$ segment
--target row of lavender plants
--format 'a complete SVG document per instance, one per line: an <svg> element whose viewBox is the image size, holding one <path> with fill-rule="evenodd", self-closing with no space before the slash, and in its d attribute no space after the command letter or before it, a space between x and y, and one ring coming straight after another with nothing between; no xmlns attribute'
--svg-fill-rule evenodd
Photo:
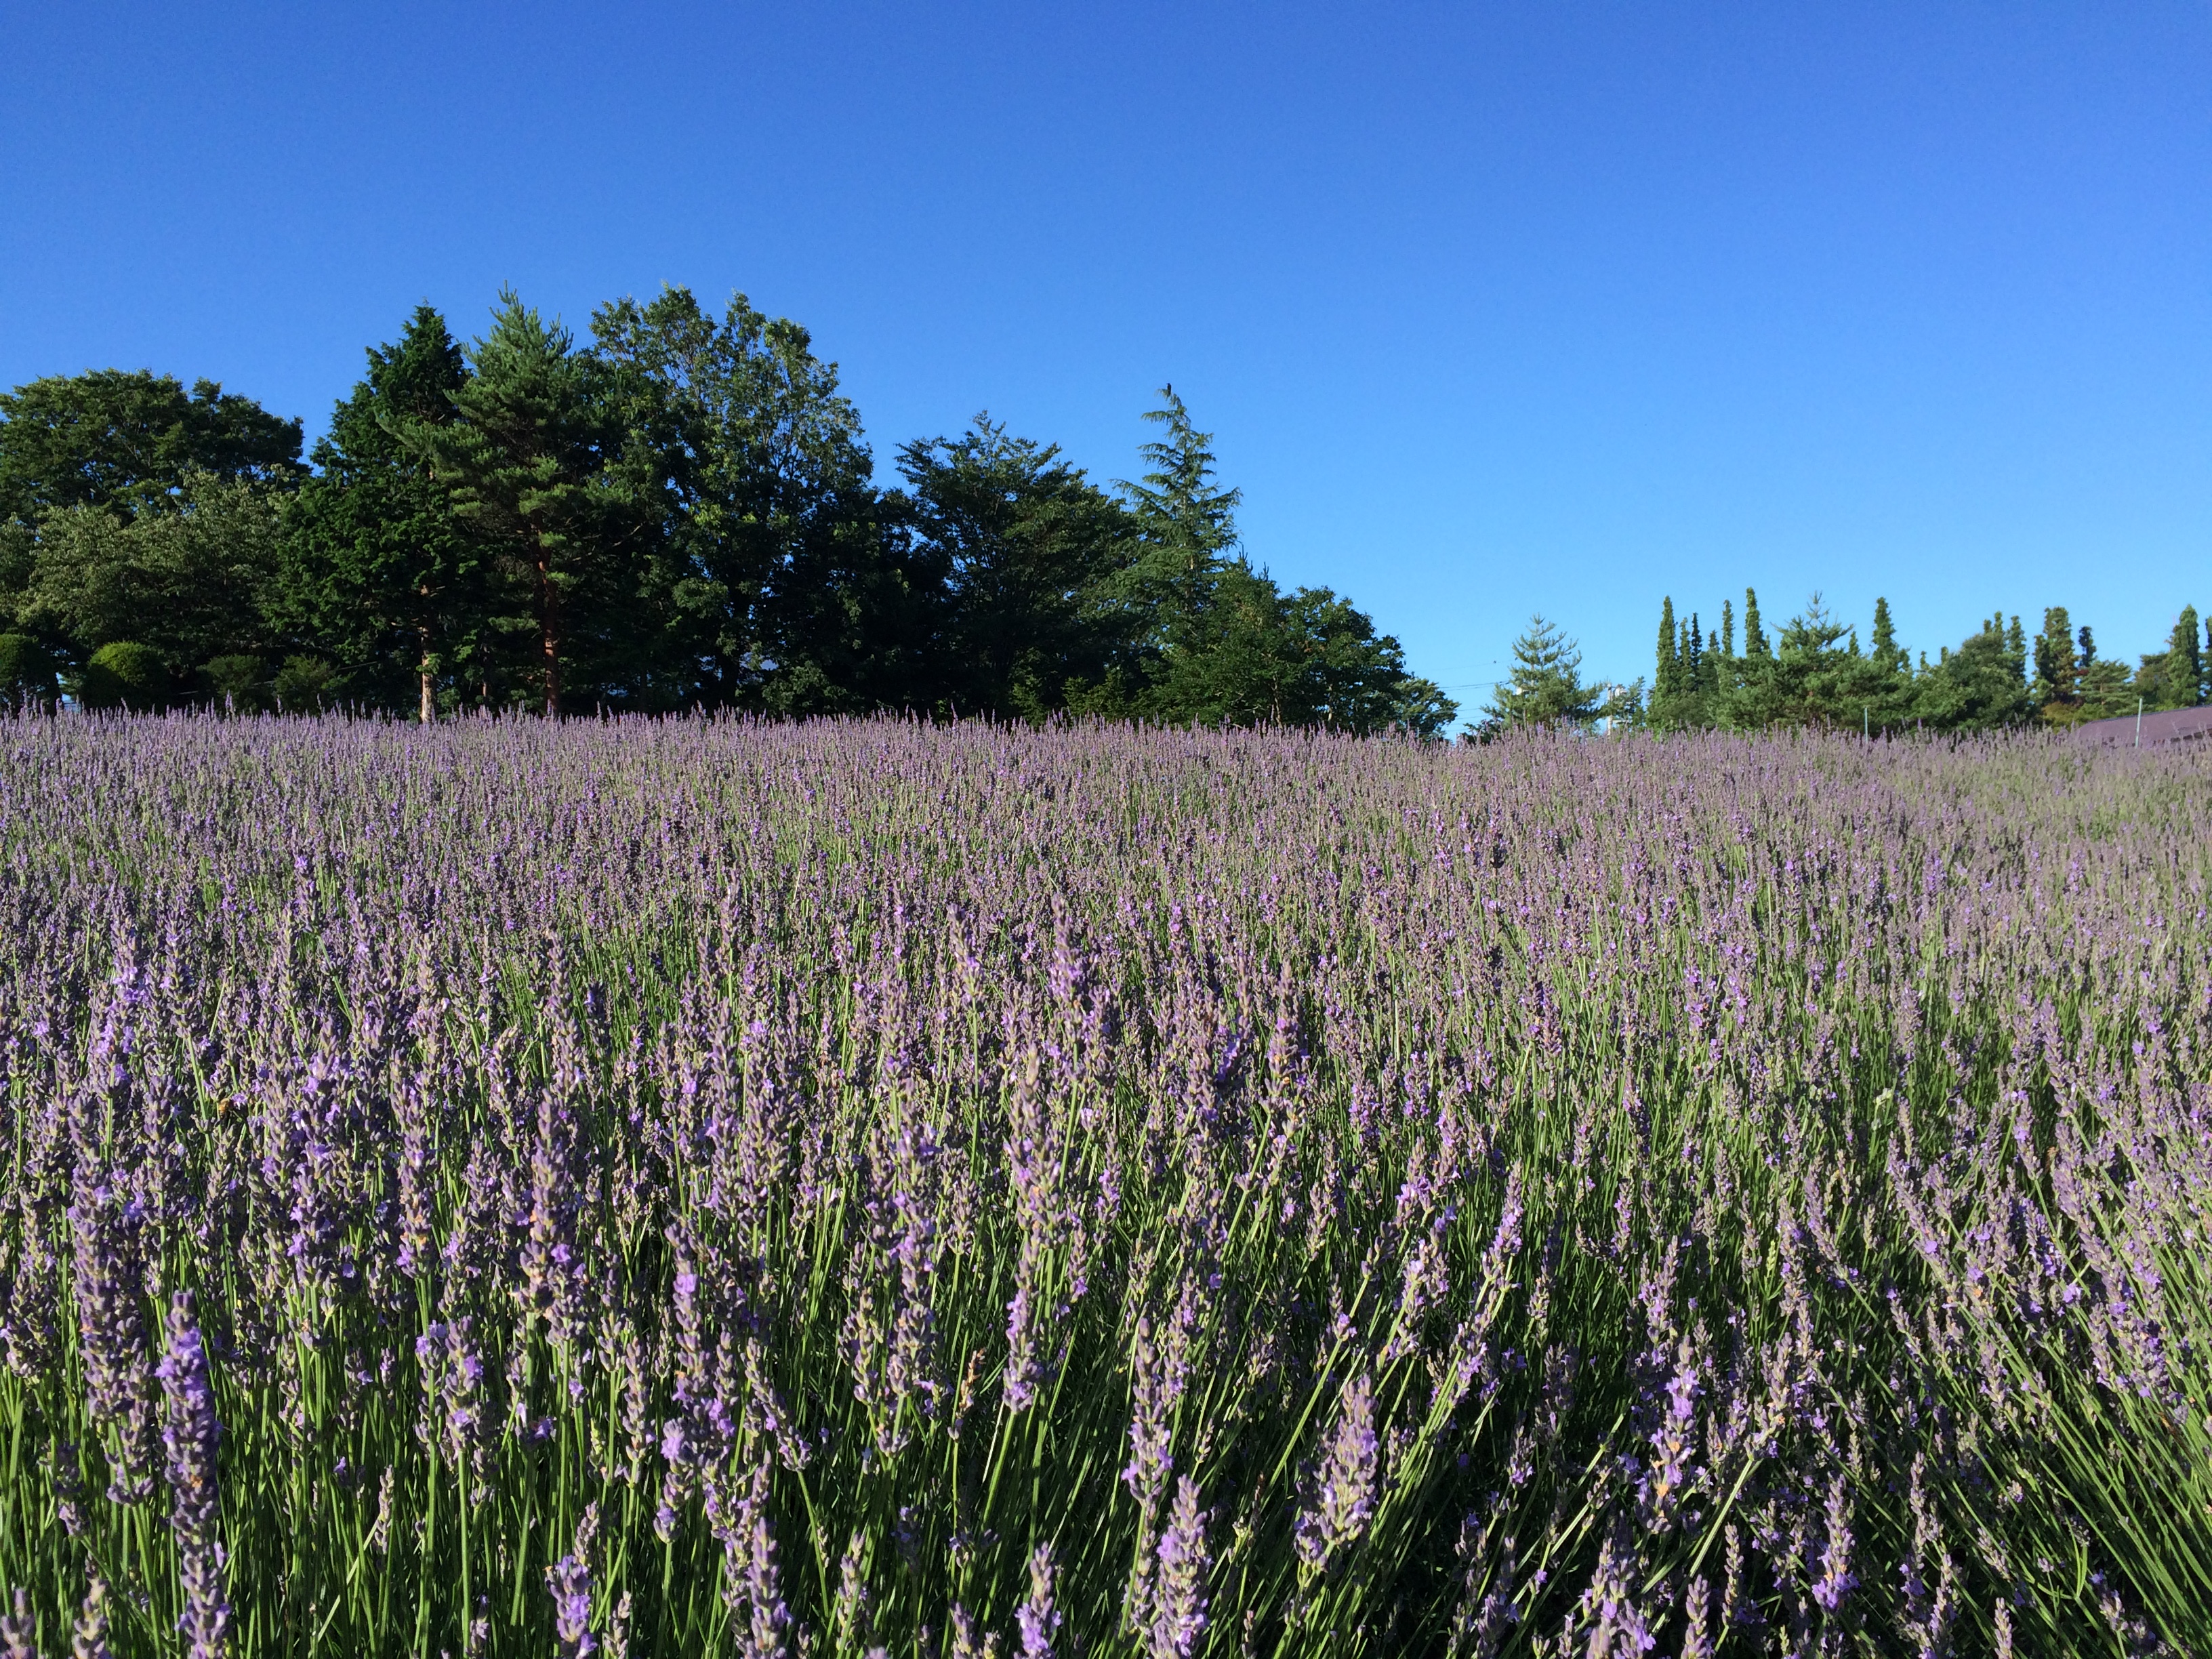
<svg viewBox="0 0 2212 1659"><path fill-rule="evenodd" d="M2042 1654L2212 1652L2212 764L2203 756L1827 739L1510 740L1478 750L1291 735L741 722L389 724L64 717L0 725L0 1654L723 1655Z"/></svg>

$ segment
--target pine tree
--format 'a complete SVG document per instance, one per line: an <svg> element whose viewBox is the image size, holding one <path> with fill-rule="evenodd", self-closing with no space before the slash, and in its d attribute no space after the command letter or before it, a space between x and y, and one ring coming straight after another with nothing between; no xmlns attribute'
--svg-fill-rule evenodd
<svg viewBox="0 0 2212 1659"><path fill-rule="evenodd" d="M1659 628L1654 682L1654 704L1660 708L1669 707L1676 694L1679 658L1674 608L1669 596L1663 599Z"/></svg>
<svg viewBox="0 0 2212 1659"><path fill-rule="evenodd" d="M1732 659L1735 655L1735 635L1732 603L1724 599L1722 621L1720 653L1724 659Z"/></svg>
<svg viewBox="0 0 2212 1659"><path fill-rule="evenodd" d="M1139 453L1152 465L1140 482L1117 481L1149 551L1146 562L1152 578L1188 606L1200 604L1215 570L1238 543L1234 512L1242 501L1241 489L1215 487L1212 434L1196 431L1184 403L1170 385L1161 388L1162 406L1146 412L1143 419L1165 428L1165 437L1142 445Z"/></svg>
<svg viewBox="0 0 2212 1659"><path fill-rule="evenodd" d="M1519 726L1588 727L1605 713L1603 688L1585 685L1578 679L1581 655L1577 644L1539 614L1514 644L1514 666L1510 678L1498 687L1493 702L1484 710L1483 734Z"/></svg>
<svg viewBox="0 0 2212 1659"><path fill-rule="evenodd" d="M1905 672L1908 665L1907 653L1896 644L1893 618L1886 598L1878 597L1875 603L1871 635L1874 659L1887 672Z"/></svg>
<svg viewBox="0 0 2212 1659"><path fill-rule="evenodd" d="M487 598L482 588L483 545L433 474L427 456L429 434L454 420L454 396L467 383L466 364L442 317L428 304L417 306L397 343L369 349L368 376L337 408L313 457L319 472L302 487L293 508L294 553L284 586L284 608L295 629L337 658L350 697L374 704L412 705L425 724L434 717L440 684L466 670L483 646Z"/></svg>
<svg viewBox="0 0 2212 1659"><path fill-rule="evenodd" d="M529 587L529 625L538 638L535 672L547 715L560 712L567 631L591 592L607 574L592 483L604 465L604 437L595 416L588 363L574 350L572 335L504 290L491 333L475 344L471 378L453 397L456 421L422 434L422 441L459 513L511 558Z"/></svg>

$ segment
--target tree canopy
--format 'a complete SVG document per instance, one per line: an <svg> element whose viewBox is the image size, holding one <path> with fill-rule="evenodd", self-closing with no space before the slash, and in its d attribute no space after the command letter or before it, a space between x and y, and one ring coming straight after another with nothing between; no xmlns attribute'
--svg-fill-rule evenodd
<svg viewBox="0 0 2212 1659"><path fill-rule="evenodd" d="M1334 588L1282 586L1239 532L1243 491L1220 478L1214 442L1171 385L1160 388L1135 480L1094 481L1055 445L980 413L963 433L902 442L882 482L857 411L805 329L734 295L718 314L675 288L599 307L585 338L503 291L481 337L465 341L427 304L376 347L303 465L301 425L212 380L113 368L35 380L0 396L0 697L254 708L345 706L428 720L459 712L730 709L781 716L890 709L1039 722L1065 716L1442 734L1459 712L1441 687L1409 672L1400 641ZM1978 731L2192 706L2212 697L2212 633L2192 605L2132 668L2057 605L2031 637L2020 616L1996 613L1931 662L1900 643L1887 599L1876 599L1865 638L1817 595L1777 629L1750 589L1711 613L1662 600L1652 679L1619 688L1584 683L1579 648L1555 623L1534 617L1470 736L1522 726L1669 730L1790 725Z"/></svg>
<svg viewBox="0 0 2212 1659"><path fill-rule="evenodd" d="M1915 665L1911 653L1898 641L1887 599L1876 599L1868 646L1863 649L1856 629L1831 613L1817 593L1770 643L1761 625L1756 592L1745 593L1745 649L1735 653L1726 620L1718 640L1702 638L1694 616L1678 623L1671 595L1662 601L1656 685L1645 721L1659 730L1813 726L1892 732L1907 729L1987 731L2040 723L2062 726L2135 712L2139 697L2148 710L2197 705L2208 698L2197 616L2193 607L2184 607L2165 650L2145 657L2137 672L2097 655L2090 628L2075 630L2065 606L2046 608L2041 631L2030 641L2020 616L1993 613L1966 640Z"/></svg>
<svg viewBox="0 0 2212 1659"><path fill-rule="evenodd" d="M0 631L12 694L39 696L55 673L79 690L125 681L93 659L133 665L132 696L242 706L346 704L425 719L477 708L568 712L726 708L784 715L890 708L1038 721L1068 714L1184 723L1294 722L1436 734L1457 712L1437 686L1408 672L1399 642L1330 588L1284 589L1244 553L1211 445L1172 388L1163 389L1140 481L1102 487L1054 447L980 415L965 433L900 445L892 486L879 485L857 414L805 329L734 297L718 318L683 288L599 307L586 340L504 292L482 337L463 343L427 304L378 347L303 467L299 426L213 384L116 370L35 381L0 399Z"/></svg>
<svg viewBox="0 0 2212 1659"><path fill-rule="evenodd" d="M189 392L175 376L108 369L74 376L42 378L0 394L0 519L33 521L46 513L84 507L103 507L126 520L148 508L170 505L183 495L187 480L204 473L222 479L284 483L298 477L302 424L270 415L252 399L224 392L216 381L198 380Z"/></svg>

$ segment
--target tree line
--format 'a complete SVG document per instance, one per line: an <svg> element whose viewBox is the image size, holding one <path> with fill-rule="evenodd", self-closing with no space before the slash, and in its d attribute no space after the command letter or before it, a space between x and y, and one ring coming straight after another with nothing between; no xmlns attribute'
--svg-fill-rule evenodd
<svg viewBox="0 0 2212 1659"><path fill-rule="evenodd" d="M574 713L731 708L780 715L891 710L1040 720L1061 714L1200 724L1276 722L1437 734L1458 710L1352 603L1327 587L1285 588L1244 553L1210 444L1171 387L1163 389L1141 478L1101 486L1048 444L979 415L966 432L900 445L891 485L878 483L858 414L803 328L734 299L720 318L680 288L599 307L586 341L505 293L483 337L464 344L427 304L382 346L303 462L302 427L213 383L118 369L36 380L0 397L0 687L16 697L126 707L354 708L427 720L481 709Z"/></svg>
<svg viewBox="0 0 2212 1659"><path fill-rule="evenodd" d="M2198 705L2212 700L2212 621L2184 606L2162 650L2141 656L2136 664L2099 654L2091 627L2075 628L2065 606L2045 609L2041 632L2030 640L2019 617L1994 613L1958 646L1942 647L1935 662L1899 644L1887 599L1877 599L1864 646L1856 627L1832 616L1817 596L1769 638L1753 589L1746 588L1740 650L1734 604L1723 600L1718 626L1708 632L1695 612L1679 617L1670 596L1662 603L1654 676L1622 687L1585 684L1576 644L1540 616L1515 644L1513 669L1474 731L1480 736L1527 724L1667 731L1820 726L1887 732L1903 730L1984 731L2040 723L2057 726Z"/></svg>

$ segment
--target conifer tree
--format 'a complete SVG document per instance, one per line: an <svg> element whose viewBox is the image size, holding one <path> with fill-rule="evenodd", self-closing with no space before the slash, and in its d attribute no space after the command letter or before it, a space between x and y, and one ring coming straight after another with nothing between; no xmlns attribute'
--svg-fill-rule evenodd
<svg viewBox="0 0 2212 1659"><path fill-rule="evenodd" d="M1587 727L1606 714L1605 693L1601 687L1583 685L1579 678L1581 653L1577 644L1539 614L1514 644L1514 666L1510 678L1500 684L1478 731L1486 736L1509 727L1524 726Z"/></svg>
<svg viewBox="0 0 2212 1659"><path fill-rule="evenodd" d="M2032 700L2043 720L2066 723L2077 716L2081 698L2081 661L2076 654L2070 618L2065 606L2046 607L2043 630L2033 641Z"/></svg>
<svg viewBox="0 0 2212 1659"><path fill-rule="evenodd" d="M2205 702L2204 657L2199 644L2198 616L2193 605L2185 606L2178 618L2168 646L2167 693L2177 707L2196 707Z"/></svg>
<svg viewBox="0 0 2212 1659"><path fill-rule="evenodd" d="M562 704L563 655L569 626L610 576L594 483L604 465L605 441L593 404L589 368L567 329L544 320L510 290L503 291L492 331L473 349L471 379L453 395L456 421L421 433L420 439L459 514L510 559L527 589L526 626L537 635L534 671L546 714L558 714Z"/></svg>
<svg viewBox="0 0 2212 1659"><path fill-rule="evenodd" d="M1908 666L1907 654L1896 642L1892 616L1886 598L1878 597L1875 603L1871 635L1872 654L1877 665L1887 672L1905 672Z"/></svg>
<svg viewBox="0 0 2212 1659"><path fill-rule="evenodd" d="M1770 655L1769 643L1762 629L1759 606L1754 589L1747 586L1746 592L1746 605L1744 617L1744 649L1746 657L1751 659L1765 659Z"/></svg>
<svg viewBox="0 0 2212 1659"><path fill-rule="evenodd" d="M1139 482L1116 480L1148 550L1140 562L1143 575L1157 587L1177 599L1184 611L1197 609L1221 562L1238 544L1234 514L1242 499L1241 489L1216 487L1212 434L1196 431L1183 401L1170 384L1161 388L1162 406L1146 412L1143 418L1165 428L1164 436L1142 445L1139 453L1152 467Z"/></svg>
<svg viewBox="0 0 2212 1659"><path fill-rule="evenodd" d="M431 471L430 435L455 419L454 398L469 378L463 354L439 312L426 304L417 306L396 343L369 349L368 375L337 408L312 457L319 472L302 487L292 506L293 546L283 584L283 611L295 630L334 659L350 698L372 704L407 707L425 724L435 717L441 689L478 665L476 655L494 643L488 635L483 543Z"/></svg>

